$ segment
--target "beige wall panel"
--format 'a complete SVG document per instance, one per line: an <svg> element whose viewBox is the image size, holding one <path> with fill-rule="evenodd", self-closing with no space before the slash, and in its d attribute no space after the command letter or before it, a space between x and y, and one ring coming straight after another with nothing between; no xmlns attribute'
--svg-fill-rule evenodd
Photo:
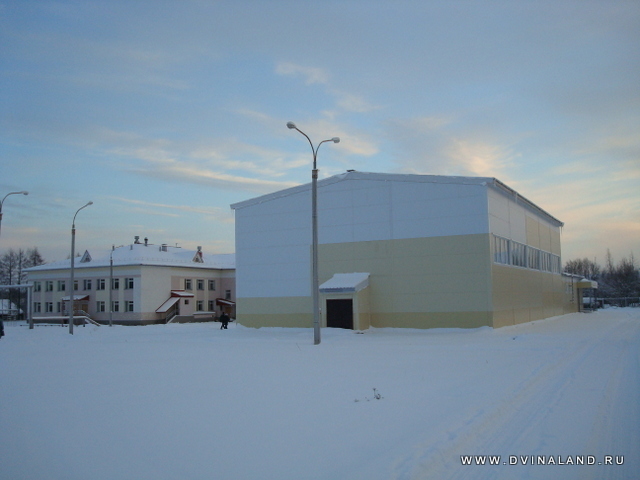
<svg viewBox="0 0 640 480"><path fill-rule="evenodd" d="M370 295L371 289L368 287L357 293L357 304L358 308L356 324L356 328L360 330L368 329L371 325Z"/></svg>
<svg viewBox="0 0 640 480"><path fill-rule="evenodd" d="M513 310L509 309L504 309L499 311L494 311L493 316L493 327L497 328L514 325L514 314Z"/></svg>
<svg viewBox="0 0 640 480"><path fill-rule="evenodd" d="M244 314L236 320L243 326L254 328L269 327L303 328L313 328L313 319L311 313L306 314Z"/></svg>
<svg viewBox="0 0 640 480"><path fill-rule="evenodd" d="M544 221L528 216L526 218L526 243L531 246L557 255L561 255L561 241L559 229L550 225Z"/></svg>
<svg viewBox="0 0 640 480"><path fill-rule="evenodd" d="M265 327L269 326L290 327L313 327L313 322L311 297L271 297L267 298L239 298L236 305L236 314L238 323L250 327Z"/></svg>
<svg viewBox="0 0 640 480"><path fill-rule="evenodd" d="M458 236L374 241L320 246L320 282L330 278L335 273L370 272L369 301L372 317L375 313L388 314L399 312L414 314L422 312L488 312L491 308L490 264L489 255L490 247L488 234ZM328 261L323 259L337 259Z"/></svg>
<svg viewBox="0 0 640 480"><path fill-rule="evenodd" d="M493 293L494 323L495 327L527 322L561 314L563 310L563 284L560 276L549 273L520 268L508 267L494 264L492 269L493 273Z"/></svg>
<svg viewBox="0 0 640 480"><path fill-rule="evenodd" d="M432 328L475 328L492 325L492 315L488 312L438 312L420 313L398 312L384 313L386 314L376 313L371 315L371 326L378 328L417 328L421 329Z"/></svg>
<svg viewBox="0 0 640 480"><path fill-rule="evenodd" d="M540 245L540 225L539 221L531 217L526 216L526 244L533 247L538 248L542 248Z"/></svg>
<svg viewBox="0 0 640 480"><path fill-rule="evenodd" d="M540 249L549 252L553 253L552 243L552 239L553 231L549 226L544 224L540 224Z"/></svg>
<svg viewBox="0 0 640 480"><path fill-rule="evenodd" d="M550 252L557 255L561 256L561 239L560 232L558 231L551 231L550 239L551 243Z"/></svg>

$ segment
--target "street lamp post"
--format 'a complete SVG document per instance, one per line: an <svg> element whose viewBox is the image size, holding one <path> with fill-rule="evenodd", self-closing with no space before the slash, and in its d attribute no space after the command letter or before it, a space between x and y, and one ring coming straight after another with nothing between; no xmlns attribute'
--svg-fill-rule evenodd
<svg viewBox="0 0 640 480"><path fill-rule="evenodd" d="M90 200L88 203L78 209L75 214L73 218L72 228L71 233L72 238L71 247L71 263L70 274L69 297L69 304L70 308L69 317L69 333L73 335L74 313L74 273L75 239L75 220L77 215L79 211L94 203Z"/></svg>
<svg viewBox="0 0 640 480"><path fill-rule="evenodd" d="M109 326L113 326L113 254L115 249L115 245L112 245L112 250L110 254L110 274L109 283L110 281L109 288Z"/></svg>
<svg viewBox="0 0 640 480"><path fill-rule="evenodd" d="M1 230L2 212L2 207L5 200L9 195L13 195L18 194L27 195L30 193L27 191L21 191L17 192L11 192L5 195L1 202L0 203L0 228Z"/></svg>
<svg viewBox="0 0 640 480"><path fill-rule="evenodd" d="M313 155L312 186L312 286L313 308L314 342L314 346L321 343L320 326L319 284L318 271L318 235L317 212L317 179L318 175L317 164L317 155L320 145L326 142L340 143L339 137L335 137L322 141L314 148L312 141L306 134L296 127L295 123L288 121L287 128L296 130L307 138L311 147Z"/></svg>

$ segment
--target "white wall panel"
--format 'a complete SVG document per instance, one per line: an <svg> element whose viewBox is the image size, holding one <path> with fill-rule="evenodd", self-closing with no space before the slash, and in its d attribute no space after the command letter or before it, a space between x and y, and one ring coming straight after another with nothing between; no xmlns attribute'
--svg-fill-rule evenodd
<svg viewBox="0 0 640 480"><path fill-rule="evenodd" d="M320 244L329 244L483 233L488 231L486 187L482 185L470 185L364 179L347 180L321 185L318 191L318 208L319 240ZM236 210L236 243L237 289L239 297L279 296L284 297L308 296L310 288L311 200L309 191L273 198Z"/></svg>

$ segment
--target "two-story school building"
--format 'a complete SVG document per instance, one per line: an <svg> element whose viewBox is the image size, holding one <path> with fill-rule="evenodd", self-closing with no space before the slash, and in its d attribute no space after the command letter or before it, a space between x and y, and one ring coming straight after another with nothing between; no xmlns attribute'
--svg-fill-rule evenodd
<svg viewBox="0 0 640 480"><path fill-rule="evenodd" d="M86 316L97 322L133 325L214 319L224 310L235 318L235 254L205 254L200 247L195 251L167 245L153 245L136 237L134 243L107 250L88 250L74 261L74 281L73 306L75 315ZM70 259L31 268L27 270L29 282L33 283L32 310L35 321L63 321L69 315L70 299L68 288L70 280Z"/></svg>
<svg viewBox="0 0 640 480"><path fill-rule="evenodd" d="M506 326L579 310L578 282L561 274L561 234L562 222L495 178L348 172L318 181L319 262L322 326L364 329L371 327L408 327L412 328ZM307 327L312 325L311 266L311 184L305 184L233 204L236 221L236 274L238 322L248 326L276 326Z"/></svg>

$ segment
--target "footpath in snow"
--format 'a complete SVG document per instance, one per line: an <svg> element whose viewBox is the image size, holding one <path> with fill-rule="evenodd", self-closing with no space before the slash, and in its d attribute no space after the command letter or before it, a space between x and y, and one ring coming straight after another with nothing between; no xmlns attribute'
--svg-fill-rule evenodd
<svg viewBox="0 0 640 480"><path fill-rule="evenodd" d="M227 331L212 323L139 327L78 327L71 336L66 328L7 325L0 349L0 479L60 480L319 479L636 479L640 470L640 309L608 309L589 314L575 314L499 329L372 329L361 334L347 330L323 329L322 345L314 346L312 329L250 329L232 323Z"/></svg>

